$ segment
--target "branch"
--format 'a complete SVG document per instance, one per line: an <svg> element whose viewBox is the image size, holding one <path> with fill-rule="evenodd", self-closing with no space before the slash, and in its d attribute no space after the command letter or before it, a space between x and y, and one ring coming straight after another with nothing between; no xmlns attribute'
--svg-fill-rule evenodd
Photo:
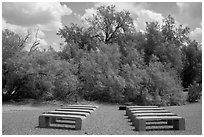
<svg viewBox="0 0 204 137"><path fill-rule="evenodd" d="M39 48L37 47L40 43L40 40L37 40L37 37L39 29L38 27L36 34L35 41L32 45L30 49L29 54L30 54L37 50Z"/></svg>
<svg viewBox="0 0 204 137"><path fill-rule="evenodd" d="M104 42L108 42L113 36L116 32L121 26L119 23L116 28L112 34L106 39L108 40Z"/></svg>
<svg viewBox="0 0 204 137"><path fill-rule="evenodd" d="M26 39L22 40L21 45L20 43L19 47L22 47L29 37L30 35L30 33L28 33L25 38Z"/></svg>

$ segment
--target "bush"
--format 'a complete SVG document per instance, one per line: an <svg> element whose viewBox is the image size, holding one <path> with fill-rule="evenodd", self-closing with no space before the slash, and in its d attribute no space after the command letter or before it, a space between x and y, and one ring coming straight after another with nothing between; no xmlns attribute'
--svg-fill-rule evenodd
<svg viewBox="0 0 204 137"><path fill-rule="evenodd" d="M149 82L146 86L150 95L154 97L154 99L153 103L156 105L180 105L184 103L185 101L183 94L183 89L181 83L181 81L177 75L176 71L173 69L163 65L159 62L155 61L157 62L154 62L150 63L150 65L147 70L150 77L151 78Z"/></svg>
<svg viewBox="0 0 204 137"><path fill-rule="evenodd" d="M54 84L53 82L54 88L54 98L61 100L68 101L73 100L73 99L77 94L77 88L79 83L77 78L78 77L74 75L74 72L72 72L72 69L75 69L76 72L76 68L73 67L73 65L65 61L56 60L51 64L52 68L52 71L50 73L54 75Z"/></svg>
<svg viewBox="0 0 204 137"><path fill-rule="evenodd" d="M66 61L59 60L57 54L53 51L49 50L45 52L36 51L31 54L27 52L21 52L20 56L11 59L7 61L6 67L9 68L5 76L4 74L4 79L5 83L4 90L6 95L4 97L8 98L9 97L13 99L22 98L30 98L48 100L54 99L65 100L72 98L77 92L77 86L78 82L77 77L75 74L77 70L74 65Z"/></svg>
<svg viewBox="0 0 204 137"><path fill-rule="evenodd" d="M197 84L197 83L194 82L193 84L189 86L188 93L188 102L194 102L198 101L201 97L202 90L202 86Z"/></svg>
<svg viewBox="0 0 204 137"><path fill-rule="evenodd" d="M99 51L91 51L90 53L84 54L84 55L80 62L80 70L79 68L80 73L79 78L80 76L83 91L82 94L85 99L92 100L97 100L105 102L121 102L122 100L122 93L125 86L125 80L119 74L119 69L120 55L118 45L116 44L111 45L101 44L99 49L97 50Z"/></svg>

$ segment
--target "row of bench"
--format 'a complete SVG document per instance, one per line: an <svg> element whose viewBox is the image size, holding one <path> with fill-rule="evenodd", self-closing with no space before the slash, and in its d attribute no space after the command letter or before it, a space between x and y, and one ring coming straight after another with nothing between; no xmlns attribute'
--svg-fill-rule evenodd
<svg viewBox="0 0 204 137"><path fill-rule="evenodd" d="M77 130L81 130L82 126L82 121L85 119L93 112L98 108L98 106L88 105L68 105L70 106L59 108L61 109L55 109L57 110L45 112L39 116L39 127L44 128L50 127L52 123L53 124L62 124L71 125L75 125L75 129Z"/></svg>
<svg viewBox="0 0 204 137"><path fill-rule="evenodd" d="M165 121L166 123L166 125L173 125L173 129L176 130L185 130L185 122L184 118L177 116L177 114L173 113L172 113L169 111L164 109L157 106L127 106L126 109L126 114L130 120L131 120L137 131L145 131L146 129L146 122L154 122Z"/></svg>

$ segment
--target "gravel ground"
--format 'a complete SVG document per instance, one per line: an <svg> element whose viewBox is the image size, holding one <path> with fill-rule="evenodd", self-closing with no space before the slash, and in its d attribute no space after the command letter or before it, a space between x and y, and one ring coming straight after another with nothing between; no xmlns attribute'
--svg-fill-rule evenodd
<svg viewBox="0 0 204 137"><path fill-rule="evenodd" d="M61 107L60 105L47 105L39 106L23 105L19 105L3 104L2 109L2 134L5 135L33 135L31 134L42 135L84 135L86 134L91 135L126 135L143 134L150 135L157 134L178 135L183 134L198 135L202 135L202 103L189 104L182 106L177 106L165 107L166 109L179 115L185 118L186 126L186 130L182 131L166 130L159 130L147 131L139 132L134 130L134 128L129 121L125 115L124 117L125 111L118 110L118 105L96 104L100 107L86 119L83 121L83 125L82 130L77 130L62 128L38 128L38 116L43 112L47 111L54 110Z"/></svg>

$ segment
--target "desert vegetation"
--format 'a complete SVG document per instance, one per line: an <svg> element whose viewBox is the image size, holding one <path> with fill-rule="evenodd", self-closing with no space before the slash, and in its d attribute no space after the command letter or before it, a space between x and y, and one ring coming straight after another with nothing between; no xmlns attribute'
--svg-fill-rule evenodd
<svg viewBox="0 0 204 137"><path fill-rule="evenodd" d="M163 20L162 26L156 22L146 22L146 32L140 32L135 29L132 19L128 11L123 11L119 12L115 10L115 6L102 6L97 9L97 14L92 17L86 19L88 27L83 26L79 24L71 24L59 29L56 36L64 39L63 47L60 51L56 51L52 48L42 51L38 49L39 42L37 41L32 45L29 51L25 49L29 35L23 37L7 29L2 30L2 90L3 100L29 98L44 100L50 100L75 101L76 97L91 101L96 101L117 103L132 102L145 105L179 105L184 104L186 100L183 93L183 89L189 88L188 98L187 101L194 102L201 98L202 85L202 55L201 44L191 40L188 36L190 28L180 25L176 25L174 18L170 15Z"/></svg>

